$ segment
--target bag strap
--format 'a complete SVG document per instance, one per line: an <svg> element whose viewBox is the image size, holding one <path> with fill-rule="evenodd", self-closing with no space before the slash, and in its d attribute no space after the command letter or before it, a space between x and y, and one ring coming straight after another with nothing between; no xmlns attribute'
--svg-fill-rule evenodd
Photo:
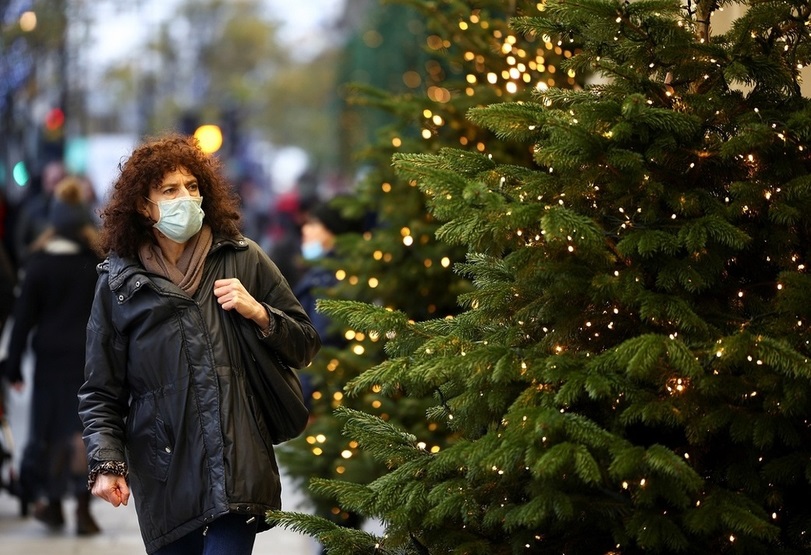
<svg viewBox="0 0 811 555"><path fill-rule="evenodd" d="M226 348L231 367L244 370L246 361L243 360L240 336L241 332L240 327L234 316L242 317L238 314L233 314L233 311L227 311L221 308L218 308L221 318L221 322L223 326ZM224 278L233 277L237 277L236 260L235 253L230 250L224 250L225 260L225 265Z"/></svg>
<svg viewBox="0 0 811 555"><path fill-rule="evenodd" d="M246 339L242 334L245 327L245 322L243 317L239 314L233 311L221 311L230 313L222 315L226 318L230 318L230 322L225 324L225 318L222 324L227 325L231 325L235 335L226 334L227 349L232 365L236 365L244 370L248 361L239 356L235 357L235 355L248 355L251 351L250 345ZM236 252L230 251L225 251L225 277L237 277ZM265 345L265 349L271 352L275 360L283 372L293 372L293 369L286 363L282 359L277 350ZM248 334L251 330L244 330ZM238 342L234 345L234 339Z"/></svg>

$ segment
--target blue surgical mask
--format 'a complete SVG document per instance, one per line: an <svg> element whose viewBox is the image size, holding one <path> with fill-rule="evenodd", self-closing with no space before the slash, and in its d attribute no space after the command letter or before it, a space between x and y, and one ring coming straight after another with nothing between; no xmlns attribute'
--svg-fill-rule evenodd
<svg viewBox="0 0 811 555"><path fill-rule="evenodd" d="M158 221L152 226L171 240L178 243L184 243L201 230L204 216L204 212L201 207L202 197L193 197L185 196L169 200L162 200L156 203L147 198L147 200L158 206L160 215Z"/></svg>
<svg viewBox="0 0 811 555"><path fill-rule="evenodd" d="M307 260L314 260L320 258L324 255L324 248L321 242L317 241L312 241L308 242L304 242L302 245L301 250L303 258Z"/></svg>

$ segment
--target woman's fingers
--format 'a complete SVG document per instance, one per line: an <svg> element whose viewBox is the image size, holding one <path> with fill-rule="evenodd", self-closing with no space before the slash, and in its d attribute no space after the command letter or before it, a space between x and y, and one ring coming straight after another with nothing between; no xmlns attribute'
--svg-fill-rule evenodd
<svg viewBox="0 0 811 555"><path fill-rule="evenodd" d="M217 298L219 304L225 310L235 310L241 315L246 318L253 319L258 311L263 308L244 287L238 278L231 278L226 279L216 280L214 284L214 294Z"/></svg>

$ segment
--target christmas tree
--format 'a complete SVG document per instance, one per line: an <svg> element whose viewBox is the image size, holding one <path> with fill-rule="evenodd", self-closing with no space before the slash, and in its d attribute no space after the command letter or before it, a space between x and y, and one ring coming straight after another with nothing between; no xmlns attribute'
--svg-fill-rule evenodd
<svg viewBox="0 0 811 555"><path fill-rule="evenodd" d="M502 164L497 157L464 149L395 156L397 170L425 191L442 241L465 246L469 256L456 269L473 280L474 290L459 297L465 311L451 319L412 321L404 313L357 302L325 301L322 308L357 329L387 337L387 360L352 380L346 391L356 394L377 386L384 394L436 395L426 419L453 428L459 437L436 454L422 448L414 436L370 414L344 409L347 435L391 470L368 485L321 480L315 486L351 510L382 518L388 527L384 538L336 528L311 516L277 513L271 519L318 536L333 553L393 553L808 553L809 535L811 368L807 360L811 306L807 294L811 195L808 151L811 134L811 106L800 94L799 71L810 59L808 2L742 2L748 8L725 34L709 32L719 4L663 1L548 0L537 15L514 20L515 29L564 44L571 40L583 47L564 67L595 72L606 80L581 91L544 90L532 102L505 102L471 110L470 121L532 150L534 165Z"/></svg>
<svg viewBox="0 0 811 555"><path fill-rule="evenodd" d="M571 85L574 77L555 75L556 65L568 50L516 33L507 26L508 17L535 10L535 2L521 2L509 9L497 0L471 7L465 3L408 2L403 5L381 5L371 14L370 25L359 28L359 37L350 42L349 67L342 70L347 80L366 75L375 79L347 84L349 102L343 120L353 124L346 130L345 143L358 143L353 170L364 174L351 196L332 202L350 219L372 214L366 233L340 235L337 256L317 262L337 273L339 285L323 292L324 296L370 303L406 313L410 319L444 318L459 312L458 295L471 289L469 279L452 271L453 264L464 259L464 247L435 240L439 223L425 208L425 196L417 187L394 174L390 159L395 152L437 152L444 146L468 146L481 151L488 142L503 157L527 163L532 159L528 149L507 143L498 145L493 132L474 125L465 118L468 108L503 98L530 100L533 86ZM328 345L305 372L315 387L312 403L313 420L304 435L278 449L279 457L289 476L305 487L312 477L330 477L364 485L387 471L386 465L358 448L358 443L342 434L344 420L335 416L335 408L346 407L371 413L415 435L428 450L440 451L456 433L441 422L426 422L425 412L436 403L431 392L425 395L385 394L378 386L352 396L344 393L346 383L385 358L385 337L363 332L336 320L336 332L346 339L344 345ZM317 513L343 525L357 526L357 512L342 510L332 497L305 490ZM418 50L404 52L403 33ZM411 32L418 32L421 38L416 44ZM367 145L360 137L372 137Z"/></svg>

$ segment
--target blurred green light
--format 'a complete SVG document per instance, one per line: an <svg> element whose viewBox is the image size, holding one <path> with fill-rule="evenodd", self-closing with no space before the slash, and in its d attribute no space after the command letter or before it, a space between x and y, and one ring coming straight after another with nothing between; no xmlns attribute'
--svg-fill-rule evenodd
<svg viewBox="0 0 811 555"><path fill-rule="evenodd" d="M30 176L26 166L24 162L20 161L15 164L12 173L13 178L17 185L21 187L25 186L29 182Z"/></svg>
<svg viewBox="0 0 811 555"><path fill-rule="evenodd" d="M73 174L83 174L87 173L89 156L89 140L83 138L72 138L67 140L65 146L65 163L69 172Z"/></svg>

